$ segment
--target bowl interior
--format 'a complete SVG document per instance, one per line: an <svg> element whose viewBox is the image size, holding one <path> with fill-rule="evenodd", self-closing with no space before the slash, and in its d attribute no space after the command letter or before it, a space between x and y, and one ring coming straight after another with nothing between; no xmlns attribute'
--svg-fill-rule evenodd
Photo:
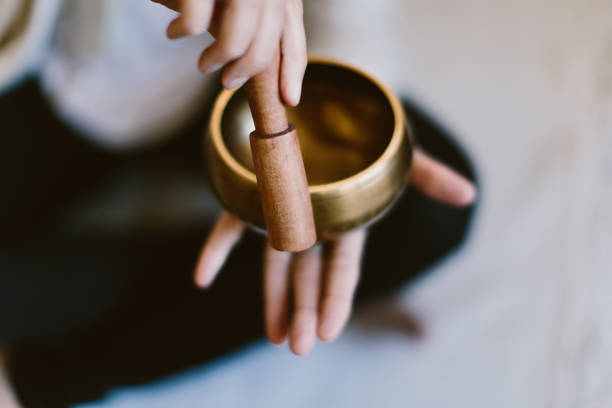
<svg viewBox="0 0 612 408"><path fill-rule="evenodd" d="M311 186L332 183L349 177L365 169L378 159L390 143L395 125L393 108L386 96L377 85L368 78L350 69L335 65L315 62L309 64L304 81L302 100L298 108L288 108L289 121L295 125L298 132L308 180ZM221 129L223 140L228 150L240 164L249 170L254 172L249 139L249 135L254 129L245 93L239 90L232 96L222 116Z"/></svg>

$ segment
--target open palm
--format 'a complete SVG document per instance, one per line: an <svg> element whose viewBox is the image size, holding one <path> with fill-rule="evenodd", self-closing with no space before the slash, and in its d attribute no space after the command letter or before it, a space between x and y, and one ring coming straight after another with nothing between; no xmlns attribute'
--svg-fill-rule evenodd
<svg viewBox="0 0 612 408"><path fill-rule="evenodd" d="M359 280L361 259L367 233L366 229L358 229L338 236L328 237L326 241L300 253L278 252L267 243L264 256L264 311L267 337L272 343L281 344L289 337L290 347L294 353L300 355L307 354L313 347L317 336L324 341L331 341L337 338L346 324L351 312L354 294ZM407 182L429 197L454 206L468 206L476 199L476 189L468 180L417 149L414 155L412 168L407 178ZM201 287L209 287L246 229L246 224L225 211L218 220L202 249L195 273L195 283Z"/></svg>

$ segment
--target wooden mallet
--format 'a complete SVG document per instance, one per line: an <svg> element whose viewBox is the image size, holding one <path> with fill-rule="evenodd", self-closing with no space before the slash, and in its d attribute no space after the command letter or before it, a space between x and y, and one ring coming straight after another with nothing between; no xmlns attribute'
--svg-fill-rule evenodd
<svg viewBox="0 0 612 408"><path fill-rule="evenodd" d="M316 232L307 179L296 130L294 126L288 123L285 107L281 100L279 88L280 54L278 53L269 68L249 80L246 85L246 91L256 130L250 136L250 141L259 194L267 230L272 247L281 251L299 252L310 248L316 241Z"/></svg>

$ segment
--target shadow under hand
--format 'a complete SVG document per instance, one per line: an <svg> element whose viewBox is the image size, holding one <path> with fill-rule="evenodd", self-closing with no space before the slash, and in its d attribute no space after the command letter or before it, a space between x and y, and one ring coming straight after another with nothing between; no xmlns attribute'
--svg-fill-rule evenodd
<svg viewBox="0 0 612 408"><path fill-rule="evenodd" d="M362 308L359 312L359 316L355 322L358 329L367 333L374 332L378 334L388 332L403 334L415 341L421 341L425 339L425 330L422 322L398 299L393 299L383 300L371 303Z"/></svg>

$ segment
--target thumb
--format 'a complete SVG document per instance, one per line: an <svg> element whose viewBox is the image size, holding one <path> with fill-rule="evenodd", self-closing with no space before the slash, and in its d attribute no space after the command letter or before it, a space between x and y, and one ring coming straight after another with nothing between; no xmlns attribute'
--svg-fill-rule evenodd
<svg viewBox="0 0 612 408"><path fill-rule="evenodd" d="M420 192L433 199L448 204L460 207L468 206L475 201L477 194L476 189L472 182L440 162L432 158L420 150L414 152L412 168L408 176L408 183L414 185Z"/></svg>

